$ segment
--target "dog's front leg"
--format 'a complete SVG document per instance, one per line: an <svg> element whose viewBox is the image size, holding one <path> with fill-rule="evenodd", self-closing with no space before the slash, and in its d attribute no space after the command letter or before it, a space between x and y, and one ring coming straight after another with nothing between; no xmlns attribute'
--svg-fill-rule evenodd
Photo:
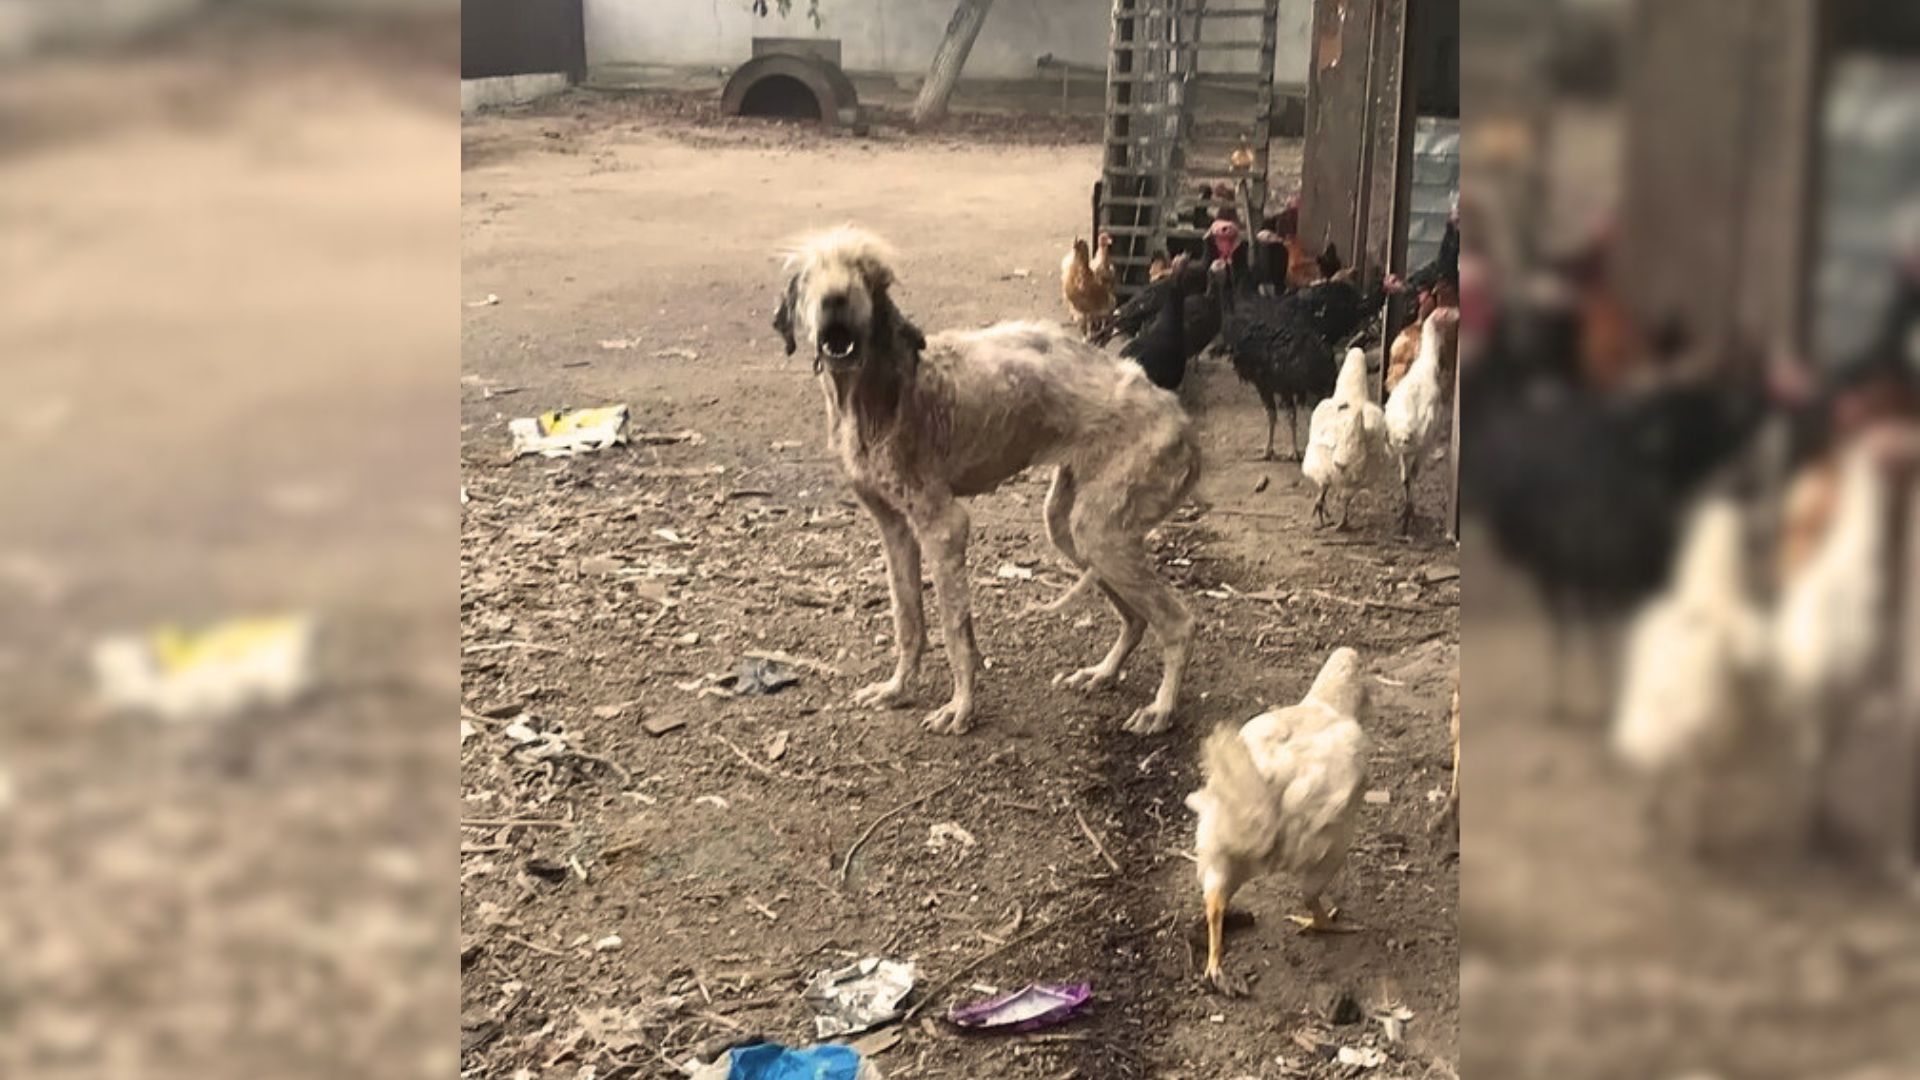
<svg viewBox="0 0 1920 1080"><path fill-rule="evenodd" d="M916 525L925 553L931 563L942 614L945 647L954 681L954 698L924 718L922 727L939 734L963 734L970 728L973 709L975 677L981 663L972 624L965 563L969 529L968 515L961 505L949 499L930 512L916 517Z"/></svg>
<svg viewBox="0 0 1920 1080"><path fill-rule="evenodd" d="M896 707L905 703L907 686L918 670L926 645L920 548L908 520L897 508L871 492L856 490L856 495L875 520L880 532L889 581L894 629L895 668L890 678L854 692L855 705Z"/></svg>

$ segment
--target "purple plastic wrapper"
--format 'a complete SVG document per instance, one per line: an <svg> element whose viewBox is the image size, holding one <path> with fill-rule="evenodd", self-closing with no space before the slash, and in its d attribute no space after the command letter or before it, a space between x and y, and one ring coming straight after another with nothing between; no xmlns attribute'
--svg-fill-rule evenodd
<svg viewBox="0 0 1920 1080"><path fill-rule="evenodd" d="M1072 984L1034 984L1014 993L953 1008L948 1017L955 1025L975 1030L1030 1031L1058 1024L1075 1014L1091 999L1091 983Z"/></svg>

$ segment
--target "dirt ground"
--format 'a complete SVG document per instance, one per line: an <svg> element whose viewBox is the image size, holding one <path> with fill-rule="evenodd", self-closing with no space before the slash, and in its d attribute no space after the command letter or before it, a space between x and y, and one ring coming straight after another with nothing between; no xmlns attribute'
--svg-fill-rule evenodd
<svg viewBox="0 0 1920 1080"><path fill-rule="evenodd" d="M1458 1048L1457 849L1424 828L1450 772L1445 703L1458 655L1458 563L1437 522L1446 498L1437 476L1423 487L1418 539L1394 536L1391 499L1365 503L1357 535L1315 532L1295 465L1256 461L1265 419L1255 397L1219 360L1200 363L1186 388L1208 455L1199 501L1155 534L1156 558L1202 621L1188 695L1173 733L1141 740L1117 729L1157 675L1144 649L1118 692L1089 698L1049 682L1107 647L1111 615L1088 602L1051 616L1024 611L1068 582L1039 531L1045 476L1029 475L972 504L971 574L986 670L977 728L960 739L928 736L915 721L946 689L943 657L932 652L912 711L856 711L847 695L888 664L886 590L875 533L823 453L821 405L805 357L784 358L770 329L780 242L807 228L854 220L900 246L903 307L928 329L1059 315L1057 260L1087 220L1097 145L1020 128L851 139L759 122L718 121L671 99L577 96L464 124L463 614L463 1076L669 1076L693 1054L753 1033L804 1044L813 1030L801 990L811 973L870 954L915 961L927 1007L877 1059L890 1077L1215 1078L1352 1075L1330 1059L1340 1046L1377 1046L1388 1055L1375 1077L1452 1076ZM1204 733L1300 695L1331 648L1358 646L1375 671L1371 795L1337 900L1362 933L1308 938L1282 919L1300 903L1290 881L1268 878L1242 891L1227 962L1255 983L1244 1001L1205 994L1195 976L1204 950L1187 794ZM1095 1006L1063 1028L1019 1037L963 1037L937 1019L956 1001L1039 981L1091 980ZM629 403L637 445L570 460L508 459L506 420L553 407ZM799 685L773 696L731 698L712 685L755 649L807 658ZM1413 1013L1398 1043L1371 1014L1392 1004ZM937 839L953 823L973 840Z"/></svg>
<svg viewBox="0 0 1920 1080"><path fill-rule="evenodd" d="M217 24L138 50L21 63L0 75L0 127L8 132L0 206L12 283L0 305L8 412L0 422L0 796L0 865L11 899L0 921L8 1031L0 1071L15 1076L446 1076L456 1063L445 1020L455 1007L450 710L458 688L452 587L457 517L449 392L457 361L449 327L460 282L452 264L455 126L446 115L455 65L403 72L359 59L369 38L438 49L457 32ZM100 635L287 611L311 612L320 625L322 694L296 708L232 723L162 723L145 716L107 716L92 705L87 652Z"/></svg>

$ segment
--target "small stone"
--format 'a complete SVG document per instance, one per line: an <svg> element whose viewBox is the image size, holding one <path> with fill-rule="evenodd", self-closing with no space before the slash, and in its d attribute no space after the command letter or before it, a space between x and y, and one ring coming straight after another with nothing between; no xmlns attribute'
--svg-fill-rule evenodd
<svg viewBox="0 0 1920 1080"><path fill-rule="evenodd" d="M678 717L653 716L642 722L642 730L653 737L659 737L684 726L686 722L684 718Z"/></svg>

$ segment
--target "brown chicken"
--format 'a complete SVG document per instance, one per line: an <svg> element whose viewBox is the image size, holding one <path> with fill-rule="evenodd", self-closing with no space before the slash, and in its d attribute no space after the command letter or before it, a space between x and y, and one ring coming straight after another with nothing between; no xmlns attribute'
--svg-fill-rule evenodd
<svg viewBox="0 0 1920 1080"><path fill-rule="evenodd" d="M1229 164L1231 172L1242 173L1250 171L1256 162L1255 154L1246 137L1241 135L1238 145L1229 155Z"/></svg>
<svg viewBox="0 0 1920 1080"><path fill-rule="evenodd" d="M1076 238L1071 252L1062 260L1062 293L1067 306L1073 314L1075 324L1082 334L1090 336L1099 330L1113 311L1115 301L1113 272L1109 252L1112 241L1108 234L1102 232L1099 237L1099 254L1097 258L1090 255L1089 246L1085 240Z"/></svg>
<svg viewBox="0 0 1920 1080"><path fill-rule="evenodd" d="M1390 394L1404 377L1418 354L1422 325L1433 312L1445 308L1458 309L1457 292L1450 286L1440 286L1422 295L1416 318L1397 334L1389 349L1384 391ZM1442 320L1441 385L1443 400L1451 401L1455 383L1455 371L1458 359L1459 323L1457 318ZM1443 303L1448 297L1454 300L1453 304Z"/></svg>

